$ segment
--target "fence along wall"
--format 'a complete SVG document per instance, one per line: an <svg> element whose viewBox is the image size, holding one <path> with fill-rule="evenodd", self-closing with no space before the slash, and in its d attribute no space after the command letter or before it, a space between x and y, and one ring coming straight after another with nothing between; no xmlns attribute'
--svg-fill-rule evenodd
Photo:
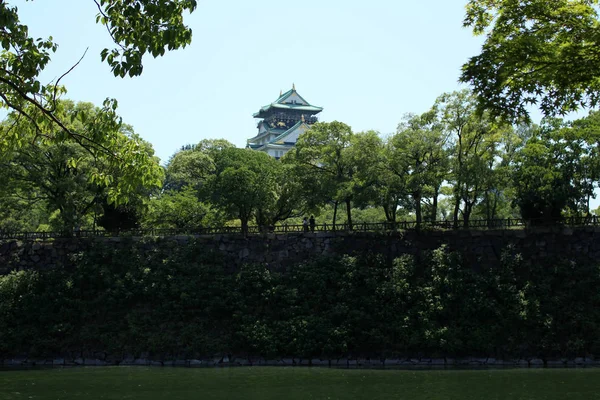
<svg viewBox="0 0 600 400"><path fill-rule="evenodd" d="M13 270L26 269L40 269L72 264L73 255L85 251L98 244L124 249L134 246L141 252L152 252L158 247L166 246L174 251L181 247L190 245L195 246L195 251L214 252L221 255L226 266L233 271L245 263L266 263L273 270L285 270L286 266L324 255L340 255L371 251L390 259L406 254L419 255L422 251L432 250L444 245L461 252L473 266L495 266L499 261L504 250L518 252L531 261L556 256L578 259L600 260L600 227L560 228L556 227L521 230L406 231L402 233L337 232L297 233L284 235L270 234L245 237L238 235L182 236L151 238L120 237L110 238L76 238L41 241L5 240L0 242L0 274L6 274Z"/></svg>
<svg viewBox="0 0 600 400"><path fill-rule="evenodd" d="M418 229L424 230L475 229L489 229L493 230L518 228L527 229L534 227L551 227L555 226L580 228L585 226L600 227L600 216L592 215L583 217L566 217L551 220L545 219L527 219L519 218L497 219L478 219L470 220L467 227L462 220L456 225L451 220L422 221L419 227L416 221L407 221L368 223L356 223L351 226L347 223L331 224L324 223L311 226L281 224L274 226L249 226L244 233L241 227L224 226L220 227L204 227L173 229L155 229L151 228L114 232L99 230L81 230L74 232L24 232L0 231L0 240L14 239L19 240L45 240L70 237L74 236L80 238L130 236L166 236L189 235L197 236L204 235L227 235L240 234L251 235L272 233L279 234L301 233L309 231L314 232L338 232L343 231L388 233Z"/></svg>

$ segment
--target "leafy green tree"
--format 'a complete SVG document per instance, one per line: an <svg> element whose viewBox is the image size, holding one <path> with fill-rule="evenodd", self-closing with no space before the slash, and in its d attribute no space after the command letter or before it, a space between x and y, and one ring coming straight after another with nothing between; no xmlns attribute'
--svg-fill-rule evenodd
<svg viewBox="0 0 600 400"><path fill-rule="evenodd" d="M175 153L169 160L166 167L166 176L163 190L180 190L186 186L191 186L200 191L205 184L207 180L215 171L214 158L217 153L223 149L236 147L225 139L204 139L195 145L183 146L181 150Z"/></svg>
<svg viewBox="0 0 600 400"><path fill-rule="evenodd" d="M346 210L348 226L352 229L352 204L355 194L354 185L357 181L353 180L356 168L351 150L354 134L349 126L337 121L327 123L322 122L312 125L310 129L298 138L293 156L297 165L306 170L314 178L314 182L318 189L314 192L320 198L330 198L334 205L334 227L336 222L338 204L343 202L346 206ZM307 190L307 194L312 193Z"/></svg>
<svg viewBox="0 0 600 400"><path fill-rule="evenodd" d="M353 220L366 222L363 214L378 215L378 212L370 212L369 208L374 206L381 207L385 217L385 221L393 223L396 219L399 206L404 199L404 191L401 187L402 181L385 167L385 143L376 131L371 131L355 133L349 153L355 168L355 172L352 178L355 195L354 207L360 207L353 210ZM370 222L383 222L383 219L367 221Z"/></svg>
<svg viewBox="0 0 600 400"><path fill-rule="evenodd" d="M553 120L546 124L532 137L518 154L515 171L513 178L516 190L515 201L521 211L522 217L531 220L542 220L549 221L560 219L568 204L573 202L577 196L577 192L571 184L568 168L559 164L556 159L566 156L561 153L560 145L555 141L563 121Z"/></svg>
<svg viewBox="0 0 600 400"><path fill-rule="evenodd" d="M23 196L20 188L16 188L9 196L4 189L0 190L0 232L24 232L45 231L50 219L50 214L47 209L46 204L42 199L32 199L27 196ZM0 188L8 188L7 183L2 179L4 174L0 174Z"/></svg>
<svg viewBox="0 0 600 400"><path fill-rule="evenodd" d="M476 113L476 99L468 89L462 91L444 94L437 99L434 108L438 114L445 131L453 142L451 152L452 158L451 175L450 180L452 184L454 205L453 216L454 227L458 226L459 220L459 214L461 212L464 226L468 226L473 209L481 199L486 191L486 180L495 161L494 156L501 132L506 127L497 124L486 115Z"/></svg>
<svg viewBox="0 0 600 400"><path fill-rule="evenodd" d="M556 119L547 119L517 155L515 172L513 178L516 188L516 203L521 210L523 218L547 220L548 221L558 219L565 215L588 215L590 211L589 203L598 184L600 174L597 157L600 135L598 113L591 113L588 117L569 123Z"/></svg>
<svg viewBox="0 0 600 400"><path fill-rule="evenodd" d="M141 218L141 209L143 204L134 204L138 202L131 201L126 204L117 205L105 201L101 204L102 214L97 220L97 225L110 232L128 231L139 227Z"/></svg>
<svg viewBox="0 0 600 400"><path fill-rule="evenodd" d="M473 208L473 215L488 220L488 225L492 227L496 218L518 218L520 214L513 204L514 200L514 187L512 176L515 169L515 159L517 154L523 147L531 136L536 127L529 125L520 125L516 127L507 126L500 132L499 141L492 151L485 159L487 166L486 172L481 177L484 182L484 191L482 201Z"/></svg>
<svg viewBox="0 0 600 400"><path fill-rule="evenodd" d="M559 115L585 107L596 107L600 98L600 59L599 55L600 41L600 22L598 18L598 0L528 0L524 1L504 0L470 0L466 8L465 26L471 27L476 35L487 35L480 54L470 59L463 67L461 81L471 84L478 98L480 109L511 120L529 118L528 106L532 104L538 105L546 116Z"/></svg>
<svg viewBox="0 0 600 400"><path fill-rule="evenodd" d="M294 179L292 167L278 162L266 155L235 148L233 144L223 139L209 139L184 149L172 156L166 168L166 181L163 189L173 193L191 188L195 189L198 197L207 206L211 204L223 211L232 218L239 218L245 231L250 220L254 218L259 226L264 227L271 226L278 222L297 215L297 211L303 205L298 182Z"/></svg>
<svg viewBox="0 0 600 400"><path fill-rule="evenodd" d="M145 196L153 187L158 187L162 179L162 171L150 145L135 135L129 127L123 126L123 132L119 132L119 144L136 147L140 153L136 157L140 166L114 164L113 158L102 153L90 152L69 138L59 143L46 142L39 137L45 133L36 131L30 122L12 114L6 124L24 140L29 142L6 154L0 161L3 166L1 174L5 184L1 191L4 197L19 197L32 202L43 201L49 212L59 211L62 223L60 229L69 232L84 225L85 216L93 211L95 206L109 203L111 198L119 197L119 193L126 192L131 201L130 209L142 201L134 201L134 194L137 198ZM75 103L68 101L58 101L56 114L69 121L69 129L83 137L88 118L94 119L101 111L89 103ZM146 170L144 176L132 180L125 176L138 167Z"/></svg>
<svg viewBox="0 0 600 400"><path fill-rule="evenodd" d="M226 221L225 216L208 203L199 201L197 189L188 186L178 191L173 190L164 192L148 201L148 208L143 219L143 226L148 229L195 229L205 227L223 226Z"/></svg>
<svg viewBox="0 0 600 400"><path fill-rule="evenodd" d="M77 131L73 130L61 112L58 99L65 91L59 83L77 64L51 84L43 84L39 79L41 72L46 68L58 46L51 37L46 39L31 37L27 26L20 22L17 7L3 0L0 4L0 43L2 50L0 57L0 105L12 111L12 120L22 119L29 122L39 139L36 143L61 143L68 139L80 145L96 157L101 153L112 158L114 163L128 166L123 168L119 185L109 193L111 200L126 201L130 193L129 189L137 187L141 181L149 185L155 178L149 165L143 162L145 156L136 140L124 141L121 135L121 120L116 113L117 104L115 100L106 100L101 108L96 110L94 118L87 121L81 118L82 125ZM142 60L144 55L162 56L166 49L171 50L186 46L191 40L191 31L183 22L183 13L194 11L198 2L194 0L94 0L98 8L97 22L104 24L116 47L101 51L102 59L109 64L115 76L135 76L142 73ZM9 124L1 127L0 157L23 145L28 141ZM110 180L109 175L98 175L94 179Z"/></svg>
<svg viewBox="0 0 600 400"><path fill-rule="evenodd" d="M31 146L21 148L18 154L8 163L4 164L4 171L12 176L11 180L16 184L7 186L20 191L20 195L33 201L37 199L44 199L50 211L59 210L62 222L60 231L70 232L77 228L81 227L85 216L97 204L103 189L90 181L90 176L97 167L92 159L87 158L83 149L75 143L62 143L45 147ZM79 159L75 167L70 161Z"/></svg>
<svg viewBox="0 0 600 400"><path fill-rule="evenodd" d="M258 218L258 224L273 223L264 219L265 212L273 208L277 202L278 198L277 193L274 189L281 177L278 172L283 168L282 164L265 153L253 151L249 149L227 148L215 152L214 159L216 169L207 188L210 192L211 203L218 207L232 218L239 218L243 232L248 233L248 223L253 216Z"/></svg>
<svg viewBox="0 0 600 400"><path fill-rule="evenodd" d="M387 168L399 179L403 179L406 192L412 200L412 208L415 212L417 227L421 225L423 218L422 206L424 198L430 195L433 199L430 217L434 219L437 215L437 206L441 185L448 168L448 155L446 149L447 137L432 111L421 115L407 115L404 122L399 125L397 134L390 138L387 148Z"/></svg>

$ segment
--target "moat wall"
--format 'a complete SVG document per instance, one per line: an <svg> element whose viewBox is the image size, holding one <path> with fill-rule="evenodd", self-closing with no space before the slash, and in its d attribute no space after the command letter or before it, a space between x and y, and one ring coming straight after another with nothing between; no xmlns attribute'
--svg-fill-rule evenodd
<svg viewBox="0 0 600 400"><path fill-rule="evenodd" d="M420 255L425 251L436 249L443 245L464 255L472 266L477 267L498 265L503 251L519 253L526 259L532 261L557 257L587 260L600 260L600 228L595 227L571 228L554 227L525 230L476 230L408 232L388 234L356 232L318 233L306 233L282 235L271 234L258 236L243 237L239 235L185 236L150 238L123 237L83 239L78 238L58 239L46 241L26 241L10 240L0 241L0 276L14 270L50 268L75 263L76 255L95 245L101 244L118 249L136 248L140 252L153 252L158 247L175 249L180 246L194 242L199 251L213 252L221 256L229 270L234 271L244 264L265 263L273 270L285 271L287 266L326 255L343 255L370 251L382 255L391 260L404 254Z"/></svg>
<svg viewBox="0 0 600 400"><path fill-rule="evenodd" d="M564 228L496 231L406 232L401 234L331 233L252 236L66 239L47 241L0 241L0 365L110 365L114 364L202 366L207 365L323 365L341 366L436 365L599 365L600 346L600 230L589 227L572 230Z"/></svg>

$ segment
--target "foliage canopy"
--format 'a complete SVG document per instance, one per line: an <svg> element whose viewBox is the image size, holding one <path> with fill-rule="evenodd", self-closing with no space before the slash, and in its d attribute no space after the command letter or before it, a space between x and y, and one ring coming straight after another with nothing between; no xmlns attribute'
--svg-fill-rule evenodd
<svg viewBox="0 0 600 400"><path fill-rule="evenodd" d="M600 22L598 18L598 0L527 0L523 1L505 0L470 0L466 8L465 26L471 27L476 35L487 35L480 54L471 58L464 66L460 80L471 84L478 97L480 109L489 111L494 116L501 116L512 121L529 117L528 105L538 105L546 116L561 115L581 108L598 106L600 98Z"/></svg>

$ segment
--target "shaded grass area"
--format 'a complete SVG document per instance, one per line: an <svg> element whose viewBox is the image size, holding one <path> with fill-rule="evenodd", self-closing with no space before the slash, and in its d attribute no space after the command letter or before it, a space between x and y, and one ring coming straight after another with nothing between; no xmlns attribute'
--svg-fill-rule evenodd
<svg viewBox="0 0 600 400"><path fill-rule="evenodd" d="M546 399L600 399L600 369L548 370L495 370L409 371L387 370L352 370L309 368L255 368L193 369L108 367L104 368L87 368L17 371L0 371L0 398L9 400L18 399L48 399L59 400L82 399L171 399L176 400L199 399L360 399L388 399L392 398L421 400L438 399L456 400L484 399Z"/></svg>

